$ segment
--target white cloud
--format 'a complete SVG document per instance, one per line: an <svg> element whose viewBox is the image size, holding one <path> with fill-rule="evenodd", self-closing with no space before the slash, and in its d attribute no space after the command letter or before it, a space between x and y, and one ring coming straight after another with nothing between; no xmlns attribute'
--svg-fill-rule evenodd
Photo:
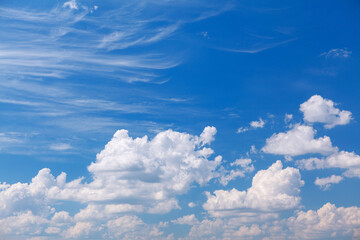
<svg viewBox="0 0 360 240"><path fill-rule="evenodd" d="M193 225L187 239L225 239L229 240L234 239L285 239L349 239L352 237L356 240L360 235L360 208L356 207L350 207L346 208L342 207L337 208L335 205L328 203L316 211L311 210L307 211L297 211L295 215L285 219L275 220L273 218L255 219L251 219L249 223L244 223L243 219L237 217L227 218L223 218L205 219L199 223Z"/></svg>
<svg viewBox="0 0 360 240"><path fill-rule="evenodd" d="M213 216L223 216L235 214L240 214L245 211L236 212L239 209L248 209L254 211L276 211L290 209L297 207L300 201L299 192L304 183L301 179L301 176L298 169L289 167L283 170L281 161L278 161L266 170L261 170L254 176L251 187L246 191L240 191L236 189L233 189L229 191L219 190L214 191L214 195L207 193L207 202L202 206Z"/></svg>
<svg viewBox="0 0 360 240"><path fill-rule="evenodd" d="M244 177L245 175L245 171L243 170L230 170L230 172L226 173L225 173L220 177L219 182L224 186L226 186L228 183L229 182L239 177Z"/></svg>
<svg viewBox="0 0 360 240"><path fill-rule="evenodd" d="M259 121L254 121L250 122L250 125L251 127L256 129L257 128L263 128L265 124L265 123L262 118L259 118Z"/></svg>
<svg viewBox="0 0 360 240"><path fill-rule="evenodd" d="M254 169L254 167L252 163L252 159L248 158L239 158L241 159L237 159L229 165L234 166L239 166L241 167L246 171L252 172Z"/></svg>
<svg viewBox="0 0 360 240"><path fill-rule="evenodd" d="M200 224L194 225L191 229L189 235L189 239L221 239L222 234L225 228L226 224L222 219L217 218L213 221L208 219L203 220Z"/></svg>
<svg viewBox="0 0 360 240"><path fill-rule="evenodd" d="M250 152L250 153L255 154L257 153L257 149L256 149L255 145L251 145Z"/></svg>
<svg viewBox="0 0 360 240"><path fill-rule="evenodd" d="M192 208L196 206L197 205L193 202L189 202L188 205L191 209Z"/></svg>
<svg viewBox="0 0 360 240"><path fill-rule="evenodd" d="M249 130L249 128L245 127L240 127L239 129L238 127L237 133L240 133L245 132Z"/></svg>
<svg viewBox="0 0 360 240"><path fill-rule="evenodd" d="M49 199L48 196L49 189L53 187L62 185L62 178L65 174L62 174L56 179L51 175L50 170L45 168L39 171L38 175L33 178L30 184L24 183L17 183L10 185L2 185L0 193L0 216L8 216L16 212L31 211L35 212L42 215L47 215L50 213L50 209L48 206Z"/></svg>
<svg viewBox="0 0 360 240"><path fill-rule="evenodd" d="M111 220L107 222L107 228L109 229L110 235L115 237L118 238L124 236L124 234L130 232L139 231L139 228L141 228L145 226L144 222L139 218L137 216L127 215L122 217L121 217L114 220Z"/></svg>
<svg viewBox="0 0 360 240"><path fill-rule="evenodd" d="M207 159L213 154L213 150L203 146L212 142L217 130L213 127L206 127L200 136L195 136L170 130L158 133L151 141L147 136L134 139L129 137L126 130L117 131L112 139L97 156L97 160L91 164L88 168L93 177L93 181L82 183L82 177L66 184L66 174L62 173L56 178L51 174L49 169L42 169L30 184L20 183L10 185L2 184L0 194L0 215L6 216L14 212L28 209L36 212L47 211L47 204L51 201L71 200L85 203L96 202L98 206L89 205L82 213L92 210L93 214L99 215L101 211L109 214L113 211L117 212L134 210L132 203L137 201L143 203L135 208L154 213L163 213L179 208L175 195L186 193L194 183L202 185L218 175L215 170L221 162L221 156L216 157L214 161ZM122 200L123 205L114 205L113 202Z"/></svg>
<svg viewBox="0 0 360 240"><path fill-rule="evenodd" d="M64 236L68 238L77 238L85 236L88 236L91 232L95 230L94 228L96 227L93 223L89 222L77 222L75 225L75 226L70 227L65 233L64 231Z"/></svg>
<svg viewBox="0 0 360 240"><path fill-rule="evenodd" d="M293 115L291 114L285 114L284 122L287 123L288 123L293 119Z"/></svg>
<svg viewBox="0 0 360 240"><path fill-rule="evenodd" d="M320 159L318 158L313 158L298 160L297 163L301 168L309 170L317 169L332 168L360 168L360 156L352 152L341 151L333 154L325 158Z"/></svg>
<svg viewBox="0 0 360 240"><path fill-rule="evenodd" d="M97 161L91 164L88 169L94 176L94 181L83 188L84 192L79 194L74 192L80 199L84 193L89 199L98 200L108 200L120 198L135 198L154 203L154 199L160 204L169 206L169 199L176 194L185 193L194 181L201 185L206 183L216 175L214 171L220 163L222 157L217 157L215 161L208 160L208 157L213 154L213 150L202 146L209 143L214 139L213 135L216 133L216 129L212 127L206 127L200 137L184 133L177 132L170 130L158 133L153 139L149 141L147 136L134 139L129 137L126 130L122 130L115 133L113 139L108 143L103 151L97 155ZM95 198L85 192L90 190L97 192ZM104 186L101 190L97 188Z"/></svg>
<svg viewBox="0 0 360 240"><path fill-rule="evenodd" d="M345 49L332 49L328 51L321 54L319 55L321 56L325 56L325 58L348 58L352 53L352 51L348 50L346 49L348 48L343 48Z"/></svg>
<svg viewBox="0 0 360 240"><path fill-rule="evenodd" d="M236 168L229 171L224 171L219 180L219 181L223 186L227 185L229 181L236 179L238 177L244 177L246 173L250 173L251 172L255 169L250 158L241 158L243 159L238 159L231 163L230 166L235 166ZM238 167L241 167L239 170Z"/></svg>
<svg viewBox="0 0 360 240"><path fill-rule="evenodd" d="M199 223L199 222L195 215L193 214L189 215L187 215L171 221L172 223L179 224L194 225Z"/></svg>
<svg viewBox="0 0 360 240"><path fill-rule="evenodd" d="M263 128L266 122L261 118L260 117L258 121L251 121L249 125L251 126L249 127L242 127L238 128L237 133L240 133L248 131L252 129Z"/></svg>
<svg viewBox="0 0 360 240"><path fill-rule="evenodd" d="M234 233L233 236L238 237L246 237L257 236L261 234L262 232L262 231L257 224L254 224L250 226L252 227L241 226L239 230Z"/></svg>
<svg viewBox="0 0 360 240"><path fill-rule="evenodd" d="M65 2L63 5L64 8L68 7L68 8L72 9L76 9L76 10L78 9L78 5L76 1L77 0L70 0L72 1Z"/></svg>
<svg viewBox="0 0 360 240"><path fill-rule="evenodd" d="M360 156L353 152L341 151L333 154L325 158L311 158L298 160L296 163L300 168L308 170L320 169L333 168L339 168L346 169L343 175L347 177L360 177Z"/></svg>
<svg viewBox="0 0 360 240"><path fill-rule="evenodd" d="M337 148L332 146L330 138L326 136L315 139L314 136L316 132L311 126L307 126L298 124L288 131L284 133L273 134L271 137L266 140L266 145L261 149L266 153L294 156L307 154L310 153L318 153L326 155L336 152Z"/></svg>
<svg viewBox="0 0 360 240"><path fill-rule="evenodd" d="M61 143L57 144L54 144L50 145L50 149L58 151L62 151L71 149L73 147L70 144L66 143Z"/></svg>
<svg viewBox="0 0 360 240"><path fill-rule="evenodd" d="M46 225L47 225L49 221L45 218L41 216L37 216L35 215L30 211L26 211L22 212L17 212L13 213L13 215L5 218L1 218L0 221L0 229L1 235L16 234L18 235L23 234L30 234L32 235L41 233L41 232Z"/></svg>
<svg viewBox="0 0 360 240"><path fill-rule="evenodd" d="M360 168L350 168L352 169L347 169L347 170L344 174L344 176L349 177L356 177L360 178Z"/></svg>
<svg viewBox="0 0 360 240"><path fill-rule="evenodd" d="M344 239L350 236L356 237L357 232L360 227L360 208L356 207L350 207L346 208L342 207L336 208L334 204L327 203L318 210L316 211L310 210L306 212L301 211L297 213L296 217L290 217L288 220L288 225L290 230L300 239L329 239L335 237L340 239Z"/></svg>
<svg viewBox="0 0 360 240"><path fill-rule="evenodd" d="M200 140L202 143L202 145L209 144L213 141L215 140L215 136L217 132L216 128L212 126L213 127L207 126L209 127L205 127L204 131L202 132L200 136Z"/></svg>
<svg viewBox="0 0 360 240"><path fill-rule="evenodd" d="M85 208L80 210L73 218L77 221L85 221L103 219L108 219L123 213L134 212L143 212L144 210L143 206L141 205L119 204L89 204Z"/></svg>
<svg viewBox="0 0 360 240"><path fill-rule="evenodd" d="M332 175L332 176L324 178L319 178L317 177L314 183L324 190L328 190L330 188L331 184L336 184L343 180L343 177L334 175Z"/></svg>
<svg viewBox="0 0 360 240"><path fill-rule="evenodd" d="M300 105L300 111L302 111L304 115L304 121L311 123L319 122L320 123L325 123L324 127L329 129L334 127L337 125L345 125L349 123L352 118L351 112L343 110L341 111L337 108L335 106L334 102L330 100L325 99L318 95L314 95L308 100Z"/></svg>

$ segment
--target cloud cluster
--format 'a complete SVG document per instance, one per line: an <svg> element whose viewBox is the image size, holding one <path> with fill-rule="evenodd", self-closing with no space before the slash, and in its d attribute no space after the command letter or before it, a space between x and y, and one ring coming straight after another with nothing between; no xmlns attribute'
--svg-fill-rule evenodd
<svg viewBox="0 0 360 240"><path fill-rule="evenodd" d="M293 216L284 219L264 222L257 220L252 220L257 223L244 223L238 218L223 218L205 219L200 222L196 222L191 228L188 239L225 239L229 240L234 239L285 239L328 239L332 238L341 239L348 239L352 238L357 239L360 235L360 208L356 207L350 207L346 208L342 207L337 208L334 204L327 203L317 210L299 211Z"/></svg>
<svg viewBox="0 0 360 240"><path fill-rule="evenodd" d="M35 239L49 236L55 238L85 239L90 237L101 239L175 239L174 235L165 230L170 225L187 225L191 228L189 234L183 239L247 239L260 238L267 239L298 238L305 239L360 236L360 211L358 207L337 208L329 202L316 211L296 211L294 216L281 219L281 213L300 208L300 189L304 184L299 169L292 167L283 167L282 161L278 160L266 169L258 171L253 177L251 186L247 189L215 190L206 193L206 201L202 206L206 212L201 220L196 212L165 222L147 224L138 214L162 214L181 208L177 197L188 192L195 186L203 186L214 179L224 185L238 177L243 177L255 169L252 159L248 158L237 159L228 165L228 170L222 165L222 156L214 156L214 151L208 146L214 141L217 130L209 125L199 136L170 130L160 132L150 140L147 136L131 138L126 130L118 130L105 147L88 167L91 178L87 183L82 177L68 182L64 172L56 177L51 174L50 169L44 168L28 183L0 184L0 231L2 236L29 236ZM305 124L295 124L286 132L274 134L266 140L266 145L262 148L262 152L290 156L299 156L307 154L319 154L323 157L312 157L294 161L300 168L308 170L316 169L339 168L345 169L343 176L332 175L324 178L316 178L315 182L321 189L326 190L333 184L341 182L344 176L349 177L360 176L360 156L353 152L339 151L327 136L315 138L316 130L307 123L320 122L320 118L308 113L324 105L310 104L311 98L303 108ZM341 111L323 99L329 113L325 119L334 119L321 123L339 125ZM64 211L57 211L56 207L65 201L79 202L84 205L74 214ZM262 120L250 125L254 128L263 126ZM187 206L195 211L196 203L190 202ZM65 147L60 145L59 151ZM312 118L305 119L310 114Z"/></svg>
<svg viewBox="0 0 360 240"><path fill-rule="evenodd" d="M300 198L299 196L300 190L299 188L304 185L304 181L302 180L298 169L288 167L284 169L281 161L277 161L266 170L261 170L254 176L251 187L245 191L240 191L236 189L233 189L229 191L223 190L218 190L214 191L214 195L207 193L207 201L202 207L209 212L213 216L240 215L247 209L246 211L255 211L274 212L283 210L296 208L300 202Z"/></svg>
<svg viewBox="0 0 360 240"><path fill-rule="evenodd" d="M174 195L184 193L189 190L191 184L195 182L201 185L206 183L216 176L215 170L221 161L221 156L216 157L214 161L207 159L213 154L213 150L203 146L212 142L216 133L215 127L206 127L200 136L194 136L186 133L182 133L169 130L159 133L150 141L147 136L134 139L128 136L127 130L117 131L112 139L97 156L97 161L91 164L88 168L93 175L94 181L85 187L92 191L96 191L102 199L91 198L88 194L89 200L110 200L120 198L131 198L142 199L142 201L166 201L165 206Z"/></svg>
<svg viewBox="0 0 360 240"><path fill-rule="evenodd" d="M342 207L336 208L334 204L327 203L316 211L310 210L306 212L301 211L294 217L290 217L288 220L288 225L292 232L297 236L302 239L320 239L333 237L337 237L339 238L347 236L358 237L360 236L359 232L360 228L360 209L357 207L350 207L346 208Z"/></svg>
<svg viewBox="0 0 360 240"><path fill-rule="evenodd" d="M29 232L37 228L38 233L62 233L64 237L75 238L101 231L100 226L96 224L97 220L107 221L107 229L111 236L131 239L134 231L147 231L155 236L162 234L158 231L145 226L136 216L130 217L126 214L142 212L157 213L166 213L173 209L179 208L175 195L186 193L194 183L203 185L217 176L216 169L221 164L221 156L216 157L214 161L209 159L213 152L212 148L204 147L213 141L217 130L213 127L206 127L200 136L168 130L159 133L150 141L147 136L134 139L128 136L127 130L117 131L111 140L97 156L97 160L88 167L93 179L88 183L83 183L82 177L67 183L65 172L55 178L47 168L40 170L37 176L32 179L31 183L0 184L0 216L5 224L3 234L16 234L19 224L25 224L22 228ZM64 200L89 204L73 217L69 217L68 213L59 213L51 206ZM138 230L127 231L123 224L128 224ZM21 221L15 220L23 217ZM118 232L121 224L122 230Z"/></svg>
<svg viewBox="0 0 360 240"><path fill-rule="evenodd" d="M353 152L340 151L324 158L314 158L316 157L305 159L297 160L297 164L300 168L308 170L320 169L333 168L337 168L346 169L343 176L350 177L360 177L360 156ZM337 181L333 183L338 183Z"/></svg>
<svg viewBox="0 0 360 240"><path fill-rule="evenodd" d="M266 144L262 149L263 152L272 154L285 155L286 158L293 159L290 157L308 154L320 154L324 157L313 157L297 160L296 163L300 168L308 170L332 168L341 168L346 169L344 176L349 177L360 177L360 157L353 152L339 151L338 147L332 145L330 137L326 136L315 138L316 131L313 126L306 124L315 123L323 123L325 128L329 129L339 125L344 125L349 123L352 118L351 112L336 108L334 102L317 95L315 95L299 106L304 115L304 120L305 124L294 124L291 129L285 132L274 134L266 140ZM327 178L317 178L315 184L326 190L330 188L331 184L339 183L343 178L340 176L332 176Z"/></svg>

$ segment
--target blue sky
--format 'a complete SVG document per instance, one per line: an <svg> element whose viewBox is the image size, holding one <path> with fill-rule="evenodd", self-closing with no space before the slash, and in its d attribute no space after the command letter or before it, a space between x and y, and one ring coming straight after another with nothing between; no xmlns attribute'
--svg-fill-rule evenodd
<svg viewBox="0 0 360 240"><path fill-rule="evenodd" d="M212 1L165 0L103 1L86 0L56 1L18 1L0 2L0 105L2 112L0 120L0 233L1 239L215 239L355 239L360 237L360 174L359 75L360 5L358 1Z"/></svg>

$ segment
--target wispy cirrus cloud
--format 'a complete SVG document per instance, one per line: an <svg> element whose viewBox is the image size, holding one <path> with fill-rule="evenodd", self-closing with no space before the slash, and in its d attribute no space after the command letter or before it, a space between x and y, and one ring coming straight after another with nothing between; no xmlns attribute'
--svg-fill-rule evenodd
<svg viewBox="0 0 360 240"><path fill-rule="evenodd" d="M266 50L274 48L297 40L297 38L294 38L283 41L268 43L258 43L252 46L250 46L242 48L231 48L219 47L215 47L215 49L216 49L229 52L240 53L244 53L253 54L262 52Z"/></svg>
<svg viewBox="0 0 360 240"><path fill-rule="evenodd" d="M152 71L168 69L179 65L182 61L182 56L178 54L169 54L169 49L155 50L146 47L152 44L165 40L177 32L180 27L187 23L203 20L217 15L229 9L229 7L217 7L218 4L211 3L207 4L191 4L186 1L175 3L166 1L157 3L138 1L127 3L118 3L111 9L94 6L87 6L78 1L68 1L48 9L39 10L35 8L18 9L8 8L0 8L1 19L8 23L0 28L0 32L5 36L0 47L0 59L2 74L13 76L13 72L28 77L44 77L63 78L77 73L86 74L93 74L116 78L128 82L151 82L159 76ZM190 8L190 12L182 15L165 13L160 10L170 6L175 5L179 11ZM144 47L140 52L136 50L123 51L135 47Z"/></svg>

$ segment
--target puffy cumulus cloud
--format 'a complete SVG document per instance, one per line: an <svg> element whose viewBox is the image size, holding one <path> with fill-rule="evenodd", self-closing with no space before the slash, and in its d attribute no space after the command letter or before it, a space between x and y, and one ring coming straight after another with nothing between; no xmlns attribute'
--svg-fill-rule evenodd
<svg viewBox="0 0 360 240"><path fill-rule="evenodd" d="M151 141L147 136L134 139L128 136L128 132L124 130L117 131L111 140L97 156L97 160L91 164L88 168L93 177L93 181L89 183L83 183L81 178L65 184L62 188L52 188L49 194L54 199L79 201L84 203L89 202L122 201L127 204L136 201L141 201L149 213L164 213L179 207L174 195L186 193L193 183L204 184L218 175L214 170L221 164L221 156L216 157L214 161L208 159L213 153L213 149L203 146L212 142L217 130L213 127L206 127L200 136L195 136L170 130L158 133Z"/></svg>
<svg viewBox="0 0 360 240"><path fill-rule="evenodd" d="M159 229L168 226L165 224L146 224L138 217L134 215L114 214L107 216L103 213L98 213L102 215L99 219L92 215L87 215L81 210L74 218L70 216L68 212L60 211L45 217L34 214L30 211L16 213L11 216L0 219L0 239L28 239L33 236L34 239L40 236L45 239L132 239L172 239L172 235L164 236L164 232ZM112 208L115 206L107 206L102 209ZM93 208L93 205L86 210ZM110 210L104 210L108 212Z"/></svg>
<svg viewBox="0 0 360 240"><path fill-rule="evenodd" d="M171 221L172 223L179 224L194 225L199 223L199 222L195 215L193 214L189 215L187 215Z"/></svg>
<svg viewBox="0 0 360 240"><path fill-rule="evenodd" d="M213 154L213 150L202 146L209 143L213 140L216 129L212 127L207 127L199 137L184 133L177 132L170 130L162 132L149 141L147 136L134 139L128 136L127 130L117 131L111 141L106 145L104 150L97 155L97 161L91 164L88 168L90 172L94 175L94 182L101 184L108 182L104 186L110 184L110 188L115 188L114 183L121 183L121 188L119 193L125 192L126 196L139 196L143 195L144 198L161 199L165 199L167 195L171 195L175 193L185 193L189 188L191 183L196 182L199 184L204 184L214 177L214 171L222 159L217 157L215 161L209 161L208 157Z"/></svg>
<svg viewBox="0 0 360 240"><path fill-rule="evenodd" d="M207 219L205 219L199 224L194 225L191 229L188 235L189 239L220 239L223 234L223 233L226 228L226 222L221 219L217 218L213 220Z"/></svg>
<svg viewBox="0 0 360 240"><path fill-rule="evenodd" d="M316 158L302 159L297 161L296 163L300 168L308 170L320 169L331 168L339 168L346 169L344 175L348 177L360 177L360 156L353 152L339 151L325 158Z"/></svg>
<svg viewBox="0 0 360 240"><path fill-rule="evenodd" d="M84 183L82 177L67 183L65 172L56 177L51 174L50 170L46 168L39 171L38 175L33 178L30 183L0 184L0 232L4 235L13 235L26 236L22 234L61 236L61 238L70 238L81 239L94 234L100 237L108 233L109 238L136 239L141 239L145 236L151 236L156 239L164 238L171 239L171 235L163 237L158 225L144 225L139 218L124 214L133 214L141 212L156 213L165 213L179 207L176 195L186 193L195 182L201 185L218 176L216 170L221 162L221 155L212 160L208 159L213 153L212 149L206 146L213 141L217 130L213 127L206 127L200 136L195 136L170 130L158 133L152 140L148 140L147 136L134 139L128 136L127 131L123 130L118 131L102 152L97 155L97 160L87 167L92 175L92 180ZM65 211L57 212L51 206L68 200L88 204L72 217ZM132 224L141 230L125 230ZM117 230L121 225L122 233Z"/></svg>
<svg viewBox="0 0 360 240"><path fill-rule="evenodd" d="M141 205L119 204L90 204L85 207L85 208L80 210L73 218L77 221L83 221L92 220L107 219L112 218L119 215L119 214L133 212L142 212L143 210L143 206Z"/></svg>
<svg viewBox="0 0 360 240"><path fill-rule="evenodd" d="M49 235L61 234L67 230L74 222L67 212L63 211L49 213L49 215L45 216L38 213L33 213L30 209L25 211L13 213L11 216L5 217L0 218L0 239L24 239L33 236L35 240L38 235L51 234Z"/></svg>
<svg viewBox="0 0 360 240"><path fill-rule="evenodd" d="M130 232L138 231L143 227L145 226L145 223L140 219L136 216L128 215L130 216L124 216L107 222L107 226L111 235L117 238L122 237L127 233L132 233Z"/></svg>
<svg viewBox="0 0 360 240"><path fill-rule="evenodd" d="M289 209L297 207L300 201L299 192L300 194L300 188L305 182L301 180L301 176L298 169L288 167L284 169L281 161L277 161L266 170L261 170L254 176L251 187L245 191L240 191L236 189L233 189L229 191L221 190L214 191L214 195L207 192L207 201L202 207L213 216L223 216L237 214L241 215L243 213L247 211L257 211L272 212Z"/></svg>
<svg viewBox="0 0 360 240"><path fill-rule="evenodd" d="M345 125L349 123L352 118L351 112L343 110L341 112L340 109L336 108L334 102L330 100L325 99L318 95L314 95L308 100L300 105L300 111L302 111L304 115L304 119L306 122L315 123L315 122L324 123L324 128L332 128L338 125Z"/></svg>
<svg viewBox="0 0 360 240"><path fill-rule="evenodd" d="M164 232L159 229L164 226L149 225L143 222L141 219L134 215L127 215L111 220L106 223L107 231L106 236L110 239L126 239L130 240L135 239L140 239L144 240L151 239L169 239L167 240L173 239L173 235L163 236Z"/></svg>
<svg viewBox="0 0 360 240"><path fill-rule="evenodd" d="M356 207L350 207L346 208L342 207L337 208L335 205L328 203L316 211L311 210L307 211L298 211L292 217L275 220L270 217L256 220L253 219L249 222L245 222L237 217L205 219L200 222L195 223L192 227L186 239L221 239L225 240L238 239L295 239L328 239L332 238L341 239L349 239L352 237L356 239L359 237L360 229L360 208Z"/></svg>
<svg viewBox="0 0 360 240"><path fill-rule="evenodd" d="M203 132L202 132L200 136L200 140L203 146L205 144L210 144L211 142L215 140L215 136L217 132L216 128L212 126L209 126L205 127Z"/></svg>
<svg viewBox="0 0 360 240"><path fill-rule="evenodd" d="M239 237L249 237L261 235L262 231L257 224L254 224L250 226L252 227L242 226L241 226L239 230L233 233L234 236Z"/></svg>
<svg viewBox="0 0 360 240"><path fill-rule="evenodd" d="M67 238L78 238L86 236L88 236L91 232L96 231L94 228L95 227L94 223L90 222L78 222L73 226L71 227L65 232L62 234Z"/></svg>
<svg viewBox="0 0 360 240"><path fill-rule="evenodd" d="M265 225L261 226L257 224L248 224L244 225L242 222L238 222L236 218L224 219L218 218L213 219L206 219L193 225L186 239L221 239L225 240L236 239L255 239L253 238L259 239L260 236L265 234Z"/></svg>
<svg viewBox="0 0 360 240"><path fill-rule="evenodd" d="M51 208L47 205L51 199L49 191L54 188L58 188L64 186L64 180L65 174L63 173L61 174L55 179L53 175L51 174L49 169L45 168L45 169L40 170L38 174L34 177L30 183L16 183L11 185L7 184L2 184L0 190L0 216L5 217L17 212L32 211L37 213L37 214L46 216L51 213Z"/></svg>
<svg viewBox="0 0 360 240"><path fill-rule="evenodd" d="M328 203L316 211L310 210L306 212L301 211L297 213L297 215L288 219L288 226L291 231L300 239L328 239L332 237L336 237L340 239L351 236L355 237L358 232L360 228L360 208L356 207L350 207L346 208L342 207L337 208L335 205Z"/></svg>
<svg viewBox="0 0 360 240"><path fill-rule="evenodd" d="M34 215L30 210L22 212L17 212L11 216L0 219L0 229L1 235L22 235L20 234L36 235L41 233L49 223L48 219L41 216Z"/></svg>
<svg viewBox="0 0 360 240"><path fill-rule="evenodd" d="M286 132L274 134L266 140L266 145L262 149L263 152L267 153L293 156L302 155L310 153L318 153L328 155L337 151L337 148L332 146L332 142L328 136L321 137L316 139L314 138L316 131L310 126L296 124L293 128Z"/></svg>
<svg viewBox="0 0 360 240"><path fill-rule="evenodd" d="M332 175L332 176L324 178L319 178L317 177L314 183L320 187L324 190L328 190L330 188L331 184L336 184L343 180L343 177L341 176Z"/></svg>

